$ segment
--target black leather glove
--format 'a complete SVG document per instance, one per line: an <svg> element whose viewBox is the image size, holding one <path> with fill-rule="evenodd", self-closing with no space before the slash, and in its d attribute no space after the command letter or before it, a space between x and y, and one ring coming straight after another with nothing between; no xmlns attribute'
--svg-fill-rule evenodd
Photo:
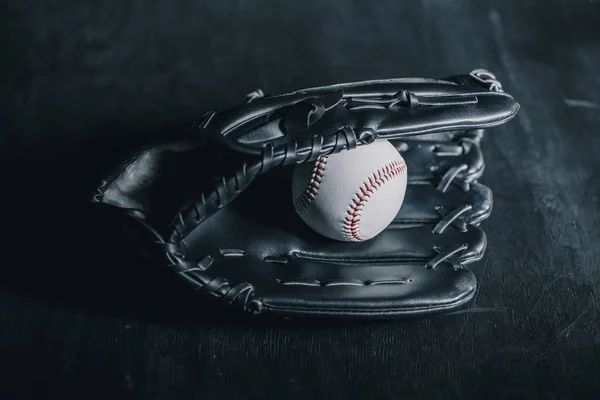
<svg viewBox="0 0 600 400"><path fill-rule="evenodd" d="M174 271L177 276L194 291L255 314L267 313L365 317L395 317L453 310L471 300L476 290L476 278L467 266L483 257L487 237L477 225L492 212L492 191L477 182L485 166L479 145L483 129L507 122L514 117L520 107L489 71L477 70L469 74L443 79L397 79L344 84L304 90L280 96L264 96L260 90L248 96L246 103L225 112L205 114L186 132L161 144L155 144L138 153L102 183L92 201L131 217L131 221L142 227L139 244ZM403 206L390 226L374 238L360 243L339 242L318 235L304 224L293 209L291 194L291 172L294 164L314 161L318 156L352 150L386 138L400 151L408 166L408 185Z"/></svg>

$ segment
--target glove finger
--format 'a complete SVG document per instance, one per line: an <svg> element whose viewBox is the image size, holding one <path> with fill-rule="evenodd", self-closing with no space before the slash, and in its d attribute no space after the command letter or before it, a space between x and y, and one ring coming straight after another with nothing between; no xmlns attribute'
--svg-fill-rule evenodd
<svg viewBox="0 0 600 400"><path fill-rule="evenodd" d="M422 266L433 259L441 252L446 252L463 246L458 257L459 261L464 264L469 264L481 259L485 251L487 243L485 233L477 227L470 227L464 232L453 229L449 229L440 234L433 233L431 226L425 225L406 229L397 229L390 227L374 238L367 241L355 243L341 242L330 240L304 241L297 246L282 250L288 250L288 254L293 257L315 260L323 260L331 262L354 263L393 263L411 261L420 261Z"/></svg>
<svg viewBox="0 0 600 400"><path fill-rule="evenodd" d="M520 106L510 95L499 90L499 86L470 74L446 80L436 79L395 79L349 83L306 89L291 93L265 97L259 96L237 107L218 113L214 113L201 124L201 128L212 133L237 152L262 157L269 145L275 148L270 159L276 160L271 165L286 165L315 159L319 155L346 150L356 146L369 143L375 138L392 139L410 136L465 129L475 130L501 124L514 118ZM315 140L321 144L315 148Z"/></svg>
<svg viewBox="0 0 600 400"><path fill-rule="evenodd" d="M414 182L409 185L404 198L403 204L390 227L406 227L425 224L436 225L446 218L442 223L450 223L460 230L466 229L466 225L477 225L491 214L493 203L492 191L487 187L478 183L467 184L457 180L454 184L449 185L445 191L440 190L436 185L428 182Z"/></svg>
<svg viewBox="0 0 600 400"><path fill-rule="evenodd" d="M467 139L461 138L456 141L430 141L413 139L409 140L396 139L390 141L402 155L408 167L408 177L409 183L444 179L446 174L451 175L453 179L459 179L467 182L471 182L477 179L482 175L484 168L484 160L480 147Z"/></svg>
<svg viewBox="0 0 600 400"><path fill-rule="evenodd" d="M178 274L199 293L210 294L240 306L255 313L294 314L382 317L398 317L428 314L455 309L466 303L474 296L476 285L475 275L467 268L455 268L449 264L440 265L434 268L427 268L418 263L358 266L340 263L334 264L313 260L291 259L285 264L252 260L244 257L215 260L204 272L192 269Z"/></svg>

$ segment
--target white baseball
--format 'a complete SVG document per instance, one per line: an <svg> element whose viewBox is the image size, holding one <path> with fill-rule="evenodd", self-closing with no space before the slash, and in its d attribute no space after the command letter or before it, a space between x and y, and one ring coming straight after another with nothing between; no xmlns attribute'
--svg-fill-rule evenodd
<svg viewBox="0 0 600 400"><path fill-rule="evenodd" d="M397 150L386 140L378 140L371 144L362 146L355 149L328 156L321 156L313 163L300 164L295 167L292 182L292 188L294 207L305 223L324 236L341 241L363 241L375 237L389 225L397 214L403 202L407 185L407 170L405 162Z"/></svg>

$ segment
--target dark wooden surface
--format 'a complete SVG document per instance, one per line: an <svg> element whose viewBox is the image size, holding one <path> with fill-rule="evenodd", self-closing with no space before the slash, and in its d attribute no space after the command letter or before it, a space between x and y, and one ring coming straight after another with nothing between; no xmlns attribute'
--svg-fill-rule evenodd
<svg viewBox="0 0 600 400"><path fill-rule="evenodd" d="M457 398L509 398L572 399L597 398L600 390L600 130L600 5L594 1L353 1L253 2L145 1L12 1L0 5L0 100L2 172L3 254L0 277L0 398L202 399L213 398ZM86 203L102 167L134 145L184 126L205 109L231 107L257 86L274 93L335 82L403 76L446 76L478 67L492 69L523 107L515 120L488 133L483 145L488 167L482 181L495 191L494 213L484 225L490 243L485 259L474 267L479 281L479 293L470 308L450 316L375 323L261 323L233 320L217 310L193 304L185 293L143 267L110 262L85 246L93 237L86 229Z"/></svg>

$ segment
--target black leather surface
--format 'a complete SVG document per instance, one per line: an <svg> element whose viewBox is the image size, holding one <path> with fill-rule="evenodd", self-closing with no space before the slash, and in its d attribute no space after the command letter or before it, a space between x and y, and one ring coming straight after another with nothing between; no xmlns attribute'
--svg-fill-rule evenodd
<svg viewBox="0 0 600 400"><path fill-rule="evenodd" d="M410 179L414 181L428 181L438 178L447 172L450 168L464 165L468 168L463 170L456 177L467 182L471 182L481 177L484 171L485 167L484 159L479 146L473 144L470 138L459 138L454 140L441 142L437 141L419 140L395 140L394 143L396 147L403 156L408 165L415 165L416 168L412 171Z"/></svg>

